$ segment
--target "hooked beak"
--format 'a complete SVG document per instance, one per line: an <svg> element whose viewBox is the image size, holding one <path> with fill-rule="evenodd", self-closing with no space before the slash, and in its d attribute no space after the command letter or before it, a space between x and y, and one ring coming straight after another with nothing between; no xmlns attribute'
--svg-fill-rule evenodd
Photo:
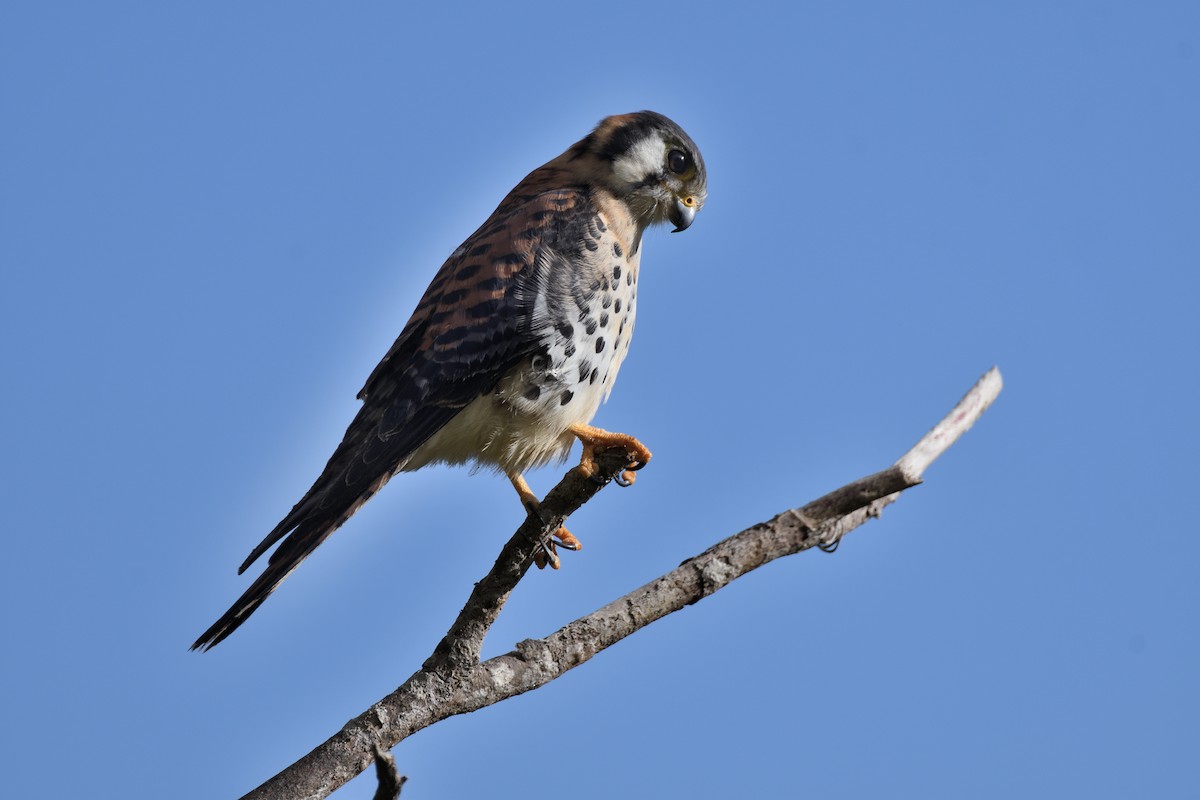
<svg viewBox="0 0 1200 800"><path fill-rule="evenodd" d="M668 220L676 226L672 232L680 232L687 229L692 223L695 217L698 205L692 195L682 198L676 198L668 213Z"/></svg>

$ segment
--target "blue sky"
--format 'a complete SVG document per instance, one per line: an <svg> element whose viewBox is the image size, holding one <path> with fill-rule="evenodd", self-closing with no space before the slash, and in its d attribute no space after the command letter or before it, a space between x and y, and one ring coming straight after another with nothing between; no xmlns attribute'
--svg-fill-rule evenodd
<svg viewBox="0 0 1200 800"><path fill-rule="evenodd" d="M599 9L549 4L432 8L390 4L10 4L0 17L0 213L3 478L8 546L2 562L6 789L13 797L47 796L69 771L96 796L237 797L304 753L419 667L523 514L504 479L441 467L398 478L298 570L244 628L208 655L186 647L246 586L235 567L310 484L356 409L355 392L400 329L434 271L522 175L565 149L605 115L651 107L676 119L701 146L710 174L708 204L687 234L647 238L635 345L598 425L639 435L656 455L632 490L607 489L571 521L587 549L521 584L488 641L487 656L550 631L647 581L722 537L891 463L995 363L1008 383L998 403L913 491L829 556L813 552L772 564L620 644L544 689L419 733L395 750L410 797L681 797L1186 797L1200 787L1200 640L1196 521L1200 220L1200 7L1190 3L839 3L711 7L613 2ZM370 776L335 796L370 798ZM544 492L561 472L550 468L529 477Z"/></svg>

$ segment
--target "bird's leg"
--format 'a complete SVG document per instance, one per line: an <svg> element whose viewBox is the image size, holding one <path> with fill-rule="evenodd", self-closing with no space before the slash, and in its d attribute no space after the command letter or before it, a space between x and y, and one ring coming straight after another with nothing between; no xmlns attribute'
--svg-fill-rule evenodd
<svg viewBox="0 0 1200 800"><path fill-rule="evenodd" d="M630 459L630 465L615 478L618 484L622 486L632 485L636 477L635 472L645 466L651 458L651 453L641 442L631 435L611 432L585 424L577 423L570 426L568 430L582 442L583 452L579 468L587 477L594 477L596 472L595 454L599 451L617 448L624 449Z"/></svg>
<svg viewBox="0 0 1200 800"><path fill-rule="evenodd" d="M554 539L544 543L543 548L535 554L534 560L539 569L543 569L548 564L554 569L559 569L560 561L556 552L556 547L560 546L568 550L579 551L582 547L581 542L564 527L560 526L553 535ZM545 523L545 519L541 516L540 502L529 486L521 473L508 473L508 477L521 499L528 513Z"/></svg>

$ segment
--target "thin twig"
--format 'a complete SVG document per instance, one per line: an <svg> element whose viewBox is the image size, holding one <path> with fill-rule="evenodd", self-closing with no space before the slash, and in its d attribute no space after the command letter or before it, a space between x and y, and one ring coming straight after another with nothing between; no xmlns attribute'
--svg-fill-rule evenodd
<svg viewBox="0 0 1200 800"><path fill-rule="evenodd" d="M542 502L542 520L529 519L507 544L490 572L478 585L447 635L418 672L320 746L243 798L286 800L325 797L370 765L378 748L390 749L410 734L449 716L470 712L544 685L625 637L664 616L711 595L735 579L775 559L816 546L832 548L841 537L877 515L905 489L919 484L927 467L975 423L1003 387L997 368L987 372L957 406L893 466L844 486L800 508L791 509L728 538L653 581L539 640L523 640L514 651L479 663L484 638L511 591L527 569L534 553L565 517L603 487L572 469ZM619 470L620 453L603 462L604 470Z"/></svg>
<svg viewBox="0 0 1200 800"><path fill-rule="evenodd" d="M394 758L390 752L377 746L374 750L374 759L378 784L373 800L398 800L407 777L399 775Z"/></svg>
<svg viewBox="0 0 1200 800"><path fill-rule="evenodd" d="M491 571L476 584L460 614L422 668L427 671L446 666L453 668L471 667L478 663L486 635L498 616L510 593L528 570L535 555L568 516L589 500L628 465L629 459L621 450L600 452L596 457L597 471L592 477L584 476L577 468L570 470L541 503L538 517L531 514L502 549Z"/></svg>

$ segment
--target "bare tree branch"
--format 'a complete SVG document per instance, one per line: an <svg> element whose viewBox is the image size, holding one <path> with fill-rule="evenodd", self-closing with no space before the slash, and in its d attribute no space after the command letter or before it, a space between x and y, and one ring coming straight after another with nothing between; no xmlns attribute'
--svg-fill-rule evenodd
<svg viewBox="0 0 1200 800"><path fill-rule="evenodd" d="M620 640L660 618L709 596L735 579L775 559L817 546L830 550L846 534L877 515L904 490L920 483L926 468L968 430L999 394L1003 384L998 369L992 368L942 421L891 467L851 483L797 509L791 509L728 538L658 578L544 638L521 641L513 651L480 663L483 641L508 596L530 566L534 555L563 519L596 494L606 484L571 470L543 501L541 519L530 516L503 549L493 569L476 586L452 627L420 669L400 686L307 755L246 796L244 800L295 800L326 797L375 761L376 748L389 749L414 732L451 716L466 713L542 686ZM608 452L597 458L605 475L616 475L626 464L625 454Z"/></svg>

